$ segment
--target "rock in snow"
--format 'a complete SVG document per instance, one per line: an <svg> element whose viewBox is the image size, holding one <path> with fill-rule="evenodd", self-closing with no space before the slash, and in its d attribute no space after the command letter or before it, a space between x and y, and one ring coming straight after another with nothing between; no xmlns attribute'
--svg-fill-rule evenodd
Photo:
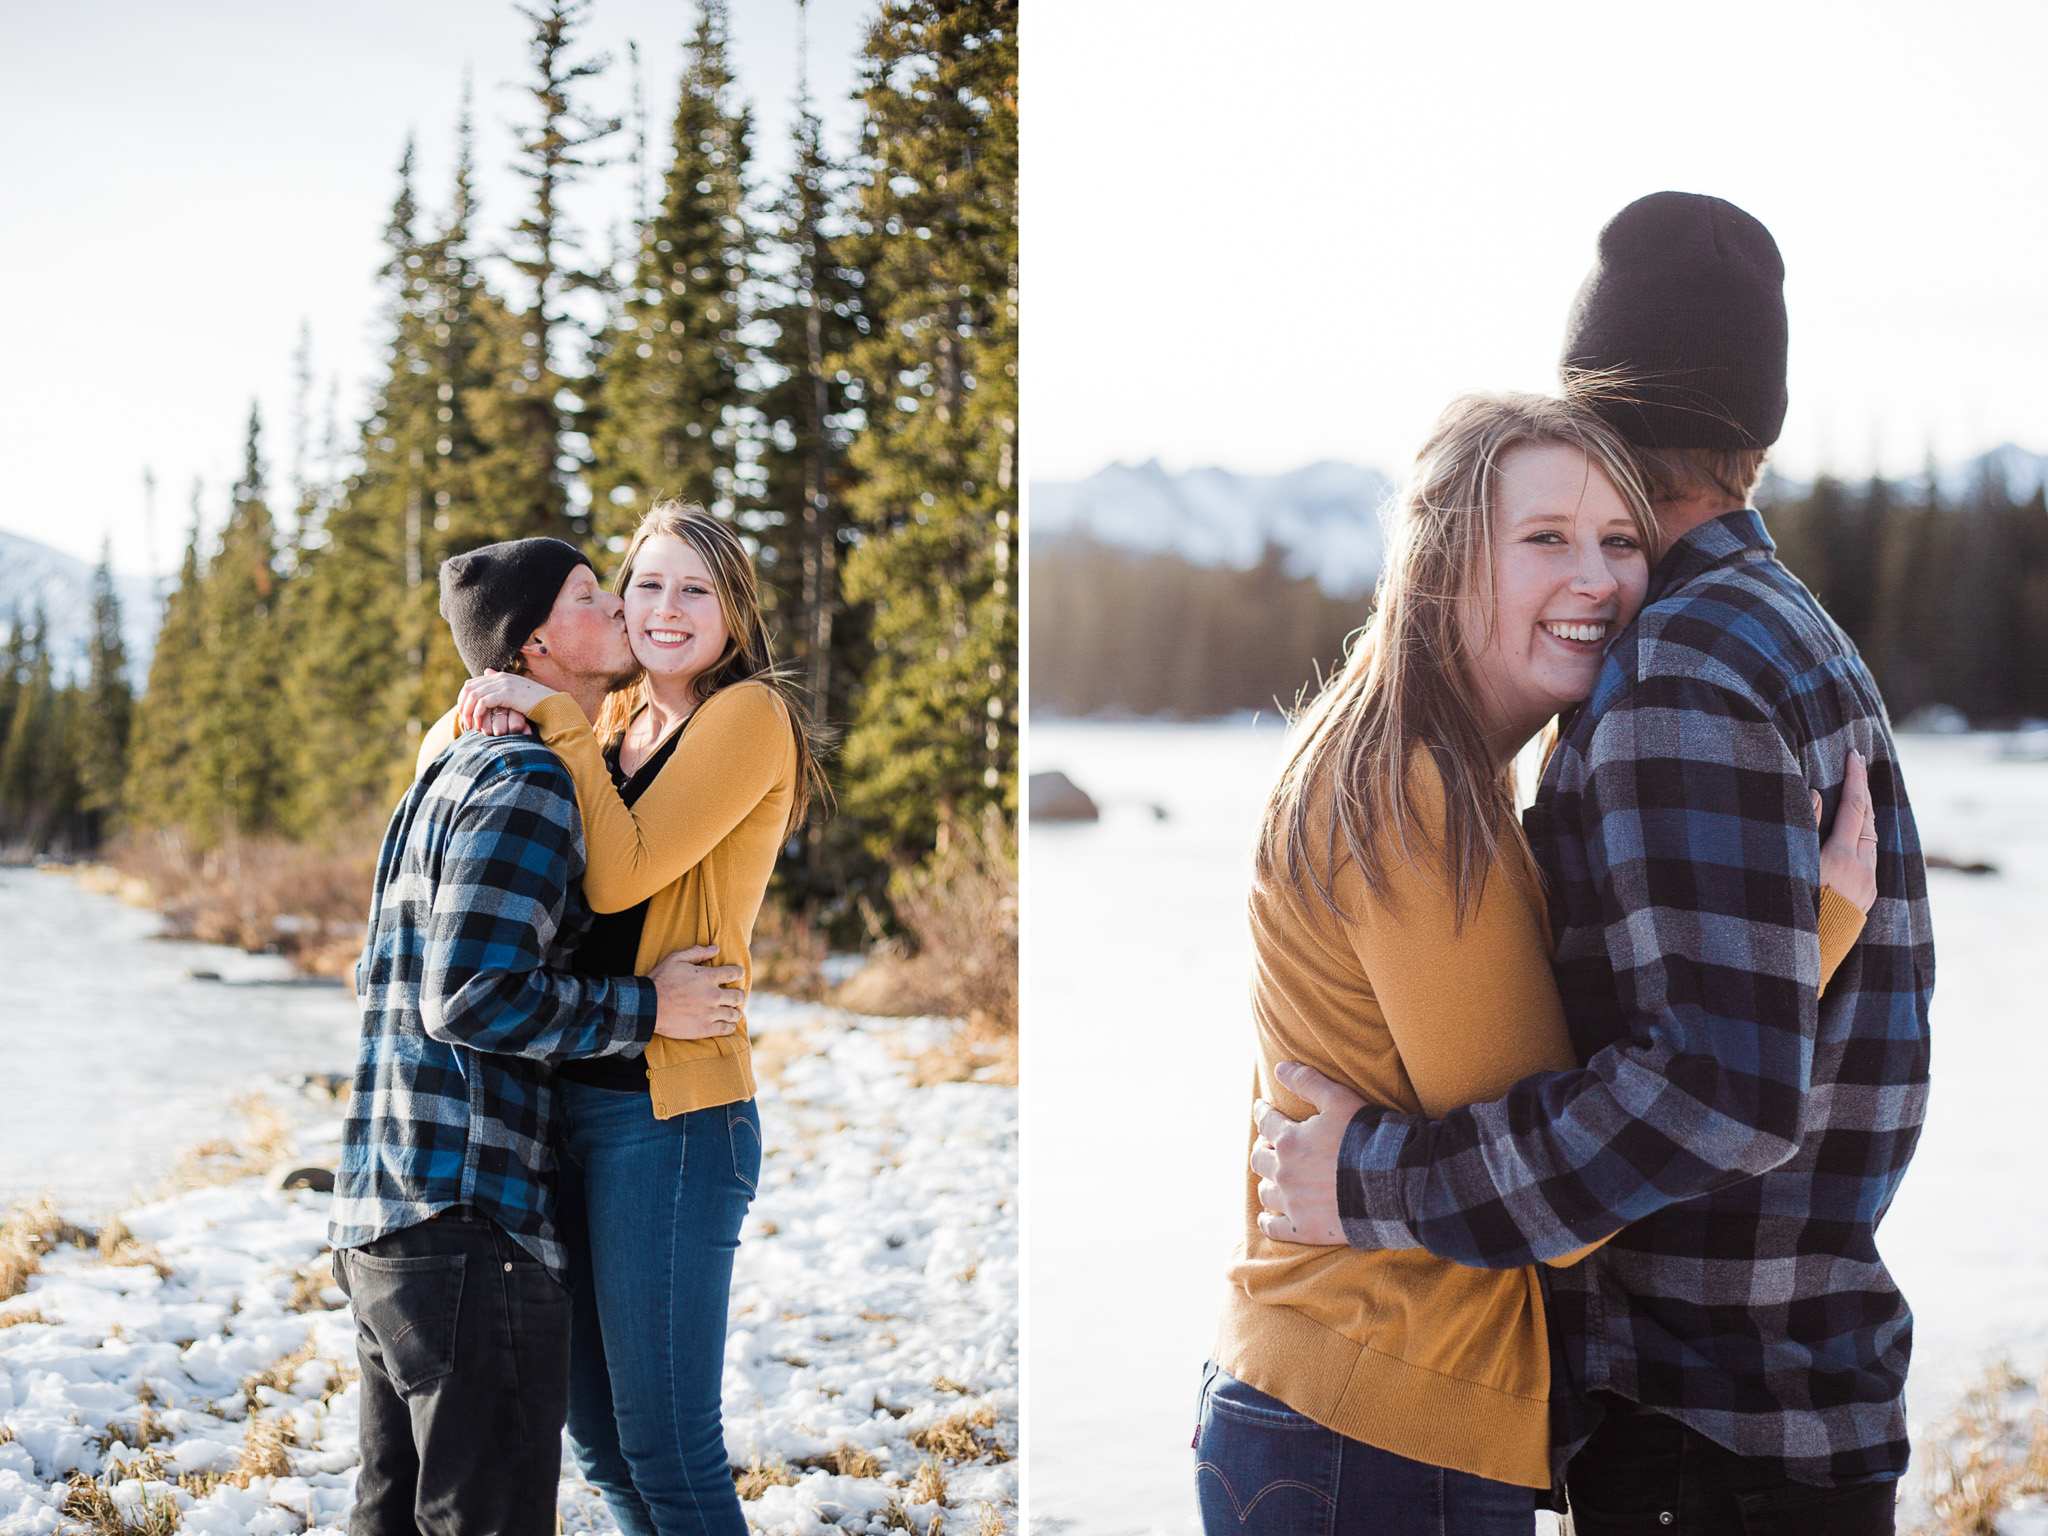
<svg viewBox="0 0 2048 1536"><path fill-rule="evenodd" d="M1031 821L1098 821L1101 815L1093 799L1060 771L1043 771L1030 774L1028 782L1028 810Z"/></svg>

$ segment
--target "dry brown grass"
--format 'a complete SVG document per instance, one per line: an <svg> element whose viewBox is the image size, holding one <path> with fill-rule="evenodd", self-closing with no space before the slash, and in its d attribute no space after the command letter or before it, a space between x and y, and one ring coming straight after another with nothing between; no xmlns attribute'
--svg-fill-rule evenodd
<svg viewBox="0 0 2048 1536"><path fill-rule="evenodd" d="M359 1378L359 1368L353 1361L331 1358L327 1361L329 1365L329 1386L322 1394L323 1405L331 1407L334 1400L348 1385Z"/></svg>
<svg viewBox="0 0 2048 1536"><path fill-rule="evenodd" d="M247 1488L256 1478L290 1476L292 1471L288 1448L297 1445L296 1434L288 1423L275 1419L261 1419L252 1417L247 1424L244 1449L233 1471L226 1475L227 1482L238 1488Z"/></svg>
<svg viewBox="0 0 2048 1536"><path fill-rule="evenodd" d="M265 1094L251 1093L238 1096L233 1102L246 1120L245 1134L236 1140L216 1139L183 1149L169 1181L174 1191L234 1182L249 1176L266 1172L291 1156L295 1145L291 1121Z"/></svg>
<svg viewBox="0 0 2048 1536"><path fill-rule="evenodd" d="M145 1382L138 1394L140 1413L129 1423L111 1422L94 1440L103 1456L118 1442L143 1455L142 1460L125 1474L141 1477L160 1475L153 1469L161 1466L161 1455L150 1450L154 1445L174 1439L176 1435L155 1412L157 1398L154 1390Z"/></svg>
<svg viewBox="0 0 2048 1536"><path fill-rule="evenodd" d="M870 1450L847 1443L841 1443L832 1454L833 1468L838 1475L862 1478L874 1478L880 1475L880 1459Z"/></svg>
<svg viewBox="0 0 2048 1536"><path fill-rule="evenodd" d="M734 1468L735 1487L741 1501L758 1500L770 1487L793 1485L799 1481L799 1473L784 1463L778 1454L765 1463L756 1454L745 1469Z"/></svg>
<svg viewBox="0 0 2048 1536"><path fill-rule="evenodd" d="M978 1081L1016 1086L1019 1081L1019 1037L1015 1028L1003 1029L981 1015L971 1015L950 1038L913 1056L912 1085L921 1087L950 1082Z"/></svg>
<svg viewBox="0 0 2048 1536"><path fill-rule="evenodd" d="M0 1329L33 1324L49 1325L57 1321L42 1312L38 1307L0 1312Z"/></svg>
<svg viewBox="0 0 2048 1536"><path fill-rule="evenodd" d="M897 871L890 883L890 898L909 940L878 943L867 966L839 989L833 1000L854 1011L889 1016L935 1015L968 1019L970 1029L992 1037L1016 1033L1018 996L1018 893L1015 833L993 807L980 823L955 822L948 826L939 851L921 867Z"/></svg>
<svg viewBox="0 0 2048 1536"><path fill-rule="evenodd" d="M1999 1362L1966 1396L1953 1417L1926 1439L1927 1470L1925 1476L1931 1519L1920 1526L1914 1536L1998 1536L1998 1517L2022 1496L2048 1493L2048 1406L2038 1396L2024 1418L2018 1400L2030 1393L2032 1385L2006 1362Z"/></svg>
<svg viewBox="0 0 2048 1536"><path fill-rule="evenodd" d="M751 983L754 989L814 1002L824 999L827 989L823 969L830 948L826 935L771 894L759 910L749 947L752 968Z"/></svg>
<svg viewBox="0 0 2048 1536"><path fill-rule="evenodd" d="M204 851L176 832L161 832L120 840L105 854L113 874L88 877L105 890L110 885L126 900L157 907L165 916L169 936L282 954L307 974L348 978L361 950L382 823L364 822L337 835L331 845L295 844L279 839L243 839Z"/></svg>
<svg viewBox="0 0 2048 1536"><path fill-rule="evenodd" d="M100 1263L114 1267L143 1266L151 1268L160 1278L168 1279L173 1272L156 1247L135 1237L125 1223L117 1218L99 1231L96 1243Z"/></svg>
<svg viewBox="0 0 2048 1536"><path fill-rule="evenodd" d="M909 1436L914 1446L948 1462L964 1462L987 1456L997 1463L1013 1459L1013 1455L992 1432L997 1415L992 1405L984 1404L971 1412L950 1415Z"/></svg>
<svg viewBox="0 0 2048 1536"><path fill-rule="evenodd" d="M59 1246L70 1245L90 1247L97 1235L65 1218L48 1196L18 1205L0 1220L0 1302L25 1293L30 1278L40 1271L43 1258Z"/></svg>
<svg viewBox="0 0 2048 1536"><path fill-rule="evenodd" d="M267 1387L280 1394L289 1394L300 1368L317 1357L315 1347L310 1339L298 1349L280 1357L263 1369L246 1377L239 1388L252 1421L264 1408L259 1389Z"/></svg>
<svg viewBox="0 0 2048 1536"><path fill-rule="evenodd" d="M346 1303L331 1303L325 1299L325 1292L335 1285L331 1254L326 1254L293 1271L291 1292L285 1304L287 1310L302 1313L336 1310Z"/></svg>
<svg viewBox="0 0 2048 1536"><path fill-rule="evenodd" d="M881 1462L874 1452L847 1442L843 1442L830 1453L798 1459L793 1465L804 1470L817 1469L829 1471L838 1475L871 1478L880 1476Z"/></svg>
<svg viewBox="0 0 2048 1536"><path fill-rule="evenodd" d="M750 1037L749 1050L756 1079L781 1083L786 1070L791 1063L809 1054L811 1046L808 1031L784 1027Z"/></svg>
<svg viewBox="0 0 2048 1536"><path fill-rule="evenodd" d="M947 1487L944 1469L936 1457L928 1456L920 1465L910 1487L911 1501L917 1503L936 1503L944 1507L947 1501Z"/></svg>
<svg viewBox="0 0 2048 1536"><path fill-rule="evenodd" d="M914 1532L915 1528L899 1498L892 1496L883 1510L880 1516L884 1530L897 1530Z"/></svg>
<svg viewBox="0 0 2048 1536"><path fill-rule="evenodd" d="M175 1536L183 1520L177 1502L168 1492L145 1497L133 1517L114 1499L109 1482L80 1473L71 1474L61 1514L79 1524L74 1528L95 1536Z"/></svg>

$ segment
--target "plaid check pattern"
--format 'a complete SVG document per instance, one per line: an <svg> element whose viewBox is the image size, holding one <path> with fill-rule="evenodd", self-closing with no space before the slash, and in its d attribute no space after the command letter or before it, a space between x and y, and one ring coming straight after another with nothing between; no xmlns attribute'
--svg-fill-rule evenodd
<svg viewBox="0 0 2048 1536"><path fill-rule="evenodd" d="M568 1058L622 1053L651 1039L656 1016L655 987L643 978L593 978L571 974L569 957L591 922L577 889L585 863L580 821L569 774L553 754L530 737L468 734L441 755L410 788L393 816L380 851L366 948L355 973L363 1027L329 1232L335 1248L358 1246L463 1203L478 1208L563 1280L567 1269L553 1221L555 1065Z"/></svg>
<svg viewBox="0 0 2048 1536"><path fill-rule="evenodd" d="M1922 857L1885 710L1852 645L1782 564L1757 513L1746 510L1695 528L1660 563L1648 606L1610 651L1595 688L1553 755L1526 828L1548 888L1560 989L1583 1069L1525 1079L1504 1099L1431 1122L1368 1107L1349 1124L1338 1171L1340 1214L1354 1247L1418 1247L1471 1266L1521 1266L1617 1234L1582 1264L1547 1273L1555 1356L1571 1388L1612 1391L1676 1418L1734 1453L1778 1463L1791 1480L1831 1485L1899 1476L1908 1452L1902 1397L1912 1316L1878 1255L1874 1234L1913 1152L1925 1110L1934 959ZM1866 756L1880 833L1879 894L1858 943L1818 1001L1818 844L1807 791L1821 788L1831 822L1851 747ZM1553 1438L1560 1467L1595 1425L1584 1397L1560 1390Z"/></svg>

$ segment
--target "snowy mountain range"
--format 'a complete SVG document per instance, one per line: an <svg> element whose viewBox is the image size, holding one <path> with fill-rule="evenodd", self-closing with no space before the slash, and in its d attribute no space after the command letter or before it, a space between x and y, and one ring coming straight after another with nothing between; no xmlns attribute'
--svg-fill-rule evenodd
<svg viewBox="0 0 2048 1536"><path fill-rule="evenodd" d="M2013 502L2023 502L2048 481L2048 455L2032 453L2008 443L1969 460L1934 465L1935 483L1944 501L1958 502L1983 483L2002 479ZM1796 499L1810 492L1811 482L1791 479L1767 468L1763 501ZM1891 483L1906 493L1924 492L1925 473L1898 478ZM1864 482L1868 477L1846 474L1839 477L1851 485Z"/></svg>
<svg viewBox="0 0 2048 1536"><path fill-rule="evenodd" d="M1248 569L1258 563L1268 542L1285 550L1289 575L1313 575L1332 596L1356 597L1369 589L1378 573L1384 541L1379 509L1396 493L1394 482L1377 470L1328 460L1288 474L1255 476L1206 467L1173 474L1153 460L1139 466L1113 465L1077 482L1033 482L1028 511L1028 535L1034 542L1081 536L1131 551L1174 552L1194 564ZM1958 500L1989 476L2003 478L2014 501L2023 501L2048 480L2048 457L2007 444L1968 461L1936 466L1936 480L1944 499ZM1811 485L1772 473L1762 499L1783 500L1804 496ZM1919 476L1897 482L1911 489Z"/></svg>
<svg viewBox="0 0 2048 1536"><path fill-rule="evenodd" d="M0 636L10 632L10 619L16 612L27 623L39 602L50 626L49 641L54 673L61 681L84 675L91 618L93 568L89 563L32 540L0 530ZM160 610L147 578L116 574L114 582L120 606L131 684L140 690L147 677Z"/></svg>
<svg viewBox="0 0 2048 1536"><path fill-rule="evenodd" d="M1034 482L1028 510L1028 534L1034 540L1083 535L1120 548L1175 553L1198 565L1249 568L1257 564L1269 542L1285 551L1289 575L1313 575L1332 596L1358 596L1371 587L1383 554L1379 507L1393 491L1392 482L1376 470L1328 461L1283 475L1243 475L1215 467L1173 474L1154 461L1135 467L1114 465L1079 482Z"/></svg>

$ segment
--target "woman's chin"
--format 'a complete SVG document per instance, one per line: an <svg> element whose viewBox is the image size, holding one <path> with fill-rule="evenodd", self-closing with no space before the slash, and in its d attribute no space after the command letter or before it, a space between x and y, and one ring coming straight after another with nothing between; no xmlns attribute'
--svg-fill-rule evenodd
<svg viewBox="0 0 2048 1536"><path fill-rule="evenodd" d="M672 692L687 687L702 669L693 666L669 653L646 654L636 647L634 654L642 669L650 686L661 692Z"/></svg>
<svg viewBox="0 0 2048 1536"><path fill-rule="evenodd" d="M653 676L667 677L685 669L685 659L675 651L636 644L632 648L635 659L646 672Z"/></svg>

